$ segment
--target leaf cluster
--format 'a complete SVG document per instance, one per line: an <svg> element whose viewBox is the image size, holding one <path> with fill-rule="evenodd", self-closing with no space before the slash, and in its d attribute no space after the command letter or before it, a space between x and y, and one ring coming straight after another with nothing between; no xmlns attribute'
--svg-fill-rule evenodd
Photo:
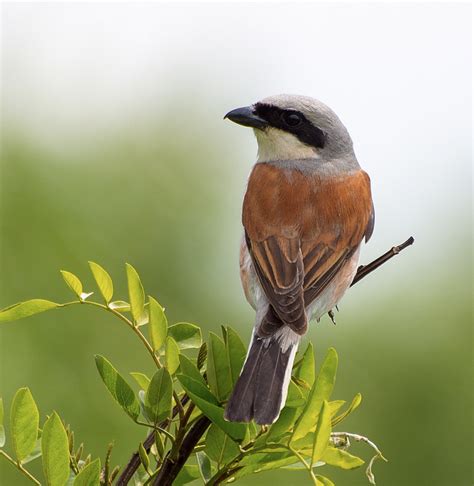
<svg viewBox="0 0 474 486"><path fill-rule="evenodd" d="M15 457L10 456L4 448L6 442L2 419L0 422L0 454L36 484L42 484L23 467L38 456L42 459L44 483L51 486L128 484L145 485L185 484L196 480L208 485L216 485L271 469L305 469L311 482L320 486L328 486L334 483L318 471L329 466L350 469L360 467L364 461L348 452L351 437L362 437L355 434L333 431L362 403L359 393L341 413L346 401L331 399L336 377L338 357L333 347L329 349L317 374L313 348L310 342L295 363L286 403L277 421L269 426L228 422L224 418L224 407L244 362L247 350L238 334L230 327L222 327L221 336L211 332L205 342L198 326L184 321L169 325L165 310L155 298L146 295L138 273L130 264L126 265L128 300L113 300L114 291L112 278L99 264L88 262L102 301L91 301L92 292L84 292L83 285L77 276L67 271L60 272L75 297L74 301L61 304L41 299L22 302L0 311L0 322L11 321L49 310L74 305L87 305L112 314L139 338L153 362L155 371L149 376L142 371L129 372L135 386L104 356L96 355L95 360L98 372L112 399L132 421L148 430L148 438L136 446L136 459L120 469L110 469L110 446L104 461L88 456L84 459L82 444L75 450L73 433L54 412L47 417L41 429L38 408L28 388L19 389L11 403L10 422L11 445ZM371 470L373 459L367 471L369 481L376 484ZM0 401L0 416L3 420L3 402ZM377 457L383 457L376 448Z"/></svg>

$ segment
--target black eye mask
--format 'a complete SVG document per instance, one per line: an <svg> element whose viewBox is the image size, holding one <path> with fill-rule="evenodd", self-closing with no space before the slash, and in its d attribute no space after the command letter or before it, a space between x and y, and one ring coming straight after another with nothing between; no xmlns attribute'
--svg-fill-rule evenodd
<svg viewBox="0 0 474 486"><path fill-rule="evenodd" d="M269 126L283 130L294 135L302 142L316 148L323 148L325 144L325 135L323 131L311 123L301 112L294 110L286 110L271 105L260 103L254 104L254 113L267 122Z"/></svg>

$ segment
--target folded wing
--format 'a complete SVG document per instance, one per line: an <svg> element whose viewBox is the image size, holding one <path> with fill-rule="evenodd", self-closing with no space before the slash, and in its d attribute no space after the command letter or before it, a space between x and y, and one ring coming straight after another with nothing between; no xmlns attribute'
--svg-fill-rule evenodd
<svg viewBox="0 0 474 486"><path fill-rule="evenodd" d="M258 333L262 338L271 335L285 324L298 334L304 334L307 328L306 307L313 302L330 283L358 247L365 235L368 240L373 226L373 209L370 193L370 182L367 175L362 171L335 182L319 179L309 180L301 173L284 174L283 170L260 163L252 173L244 203L243 221L246 232L246 242L261 285L270 304L269 310L259 326Z"/></svg>

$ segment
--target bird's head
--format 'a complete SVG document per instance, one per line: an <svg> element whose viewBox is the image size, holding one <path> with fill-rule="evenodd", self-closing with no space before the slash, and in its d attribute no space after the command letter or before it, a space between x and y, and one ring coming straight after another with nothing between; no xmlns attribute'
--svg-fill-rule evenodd
<svg viewBox="0 0 474 486"><path fill-rule="evenodd" d="M235 109L227 113L224 117L238 124L253 128L258 142L258 162L267 162L283 160L330 158L341 158L353 155L353 146L352 141L347 130L338 117L328 106L313 98L304 96L283 94L266 98L250 106Z"/></svg>

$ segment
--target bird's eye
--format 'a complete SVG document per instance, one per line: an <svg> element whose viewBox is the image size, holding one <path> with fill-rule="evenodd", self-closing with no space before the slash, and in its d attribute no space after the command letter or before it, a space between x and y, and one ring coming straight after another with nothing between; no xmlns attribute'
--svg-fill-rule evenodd
<svg viewBox="0 0 474 486"><path fill-rule="evenodd" d="M285 124L291 127L296 127L302 123L302 118L299 114L293 113L284 113L282 117Z"/></svg>

